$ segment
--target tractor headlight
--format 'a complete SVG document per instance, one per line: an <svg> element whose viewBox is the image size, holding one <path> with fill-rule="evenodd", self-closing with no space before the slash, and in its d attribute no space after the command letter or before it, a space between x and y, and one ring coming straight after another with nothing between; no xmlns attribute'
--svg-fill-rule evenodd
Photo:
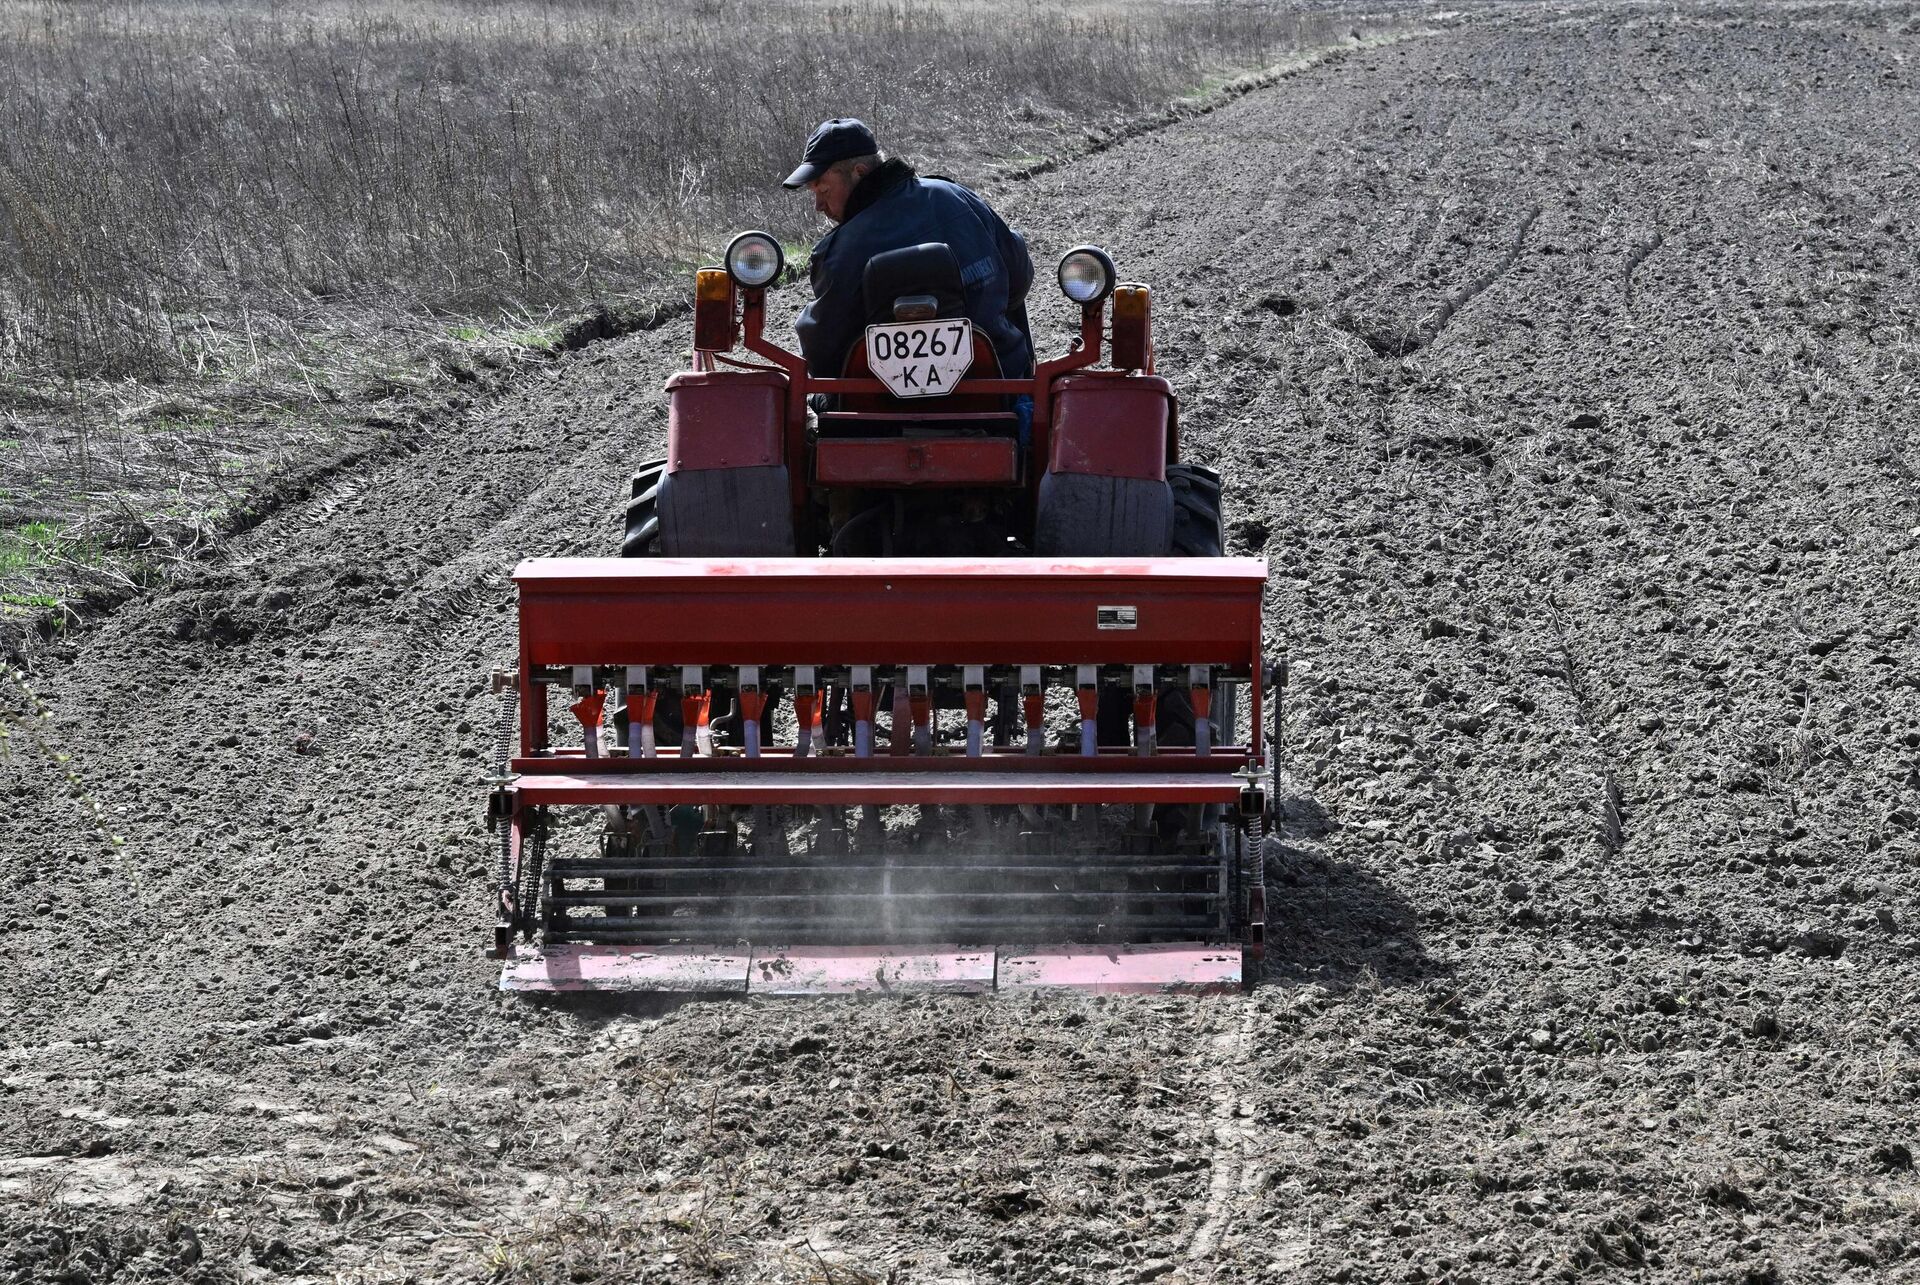
<svg viewBox="0 0 1920 1285"><path fill-rule="evenodd" d="M1061 289L1068 299L1083 306L1098 303L1109 295L1116 284L1116 272L1112 259L1105 251L1096 246L1086 245L1070 249L1061 259L1058 269L1058 279Z"/></svg>
<svg viewBox="0 0 1920 1285"><path fill-rule="evenodd" d="M749 231L734 238L726 250L724 260L727 272L739 286L749 289L763 288L777 280L784 266L784 254L778 242L765 232Z"/></svg>

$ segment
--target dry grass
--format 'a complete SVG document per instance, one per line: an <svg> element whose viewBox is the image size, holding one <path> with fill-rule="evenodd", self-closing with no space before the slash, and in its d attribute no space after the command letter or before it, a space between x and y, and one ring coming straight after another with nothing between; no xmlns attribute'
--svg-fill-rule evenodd
<svg viewBox="0 0 1920 1285"><path fill-rule="evenodd" d="M328 330L288 333L282 346L229 376L194 380L0 381L0 658L16 651L22 638L59 629L145 588L175 565L208 549L219 536L271 509L276 491L294 495L310 480L405 429L419 407L458 393L457 386L492 382L537 350L490 335L468 340L395 333L390 325L353 332L336 323Z"/></svg>
<svg viewBox="0 0 1920 1285"><path fill-rule="evenodd" d="M264 0L88 4L0 0L0 655L24 624L58 622L129 593L230 526L260 488L466 384L540 355L559 339L556 317L617 301L666 297L739 226L758 225L802 245L819 230L808 201L777 187L812 124L834 113L868 118L889 148L973 182L1071 151L1162 104L1303 49L1350 43L1357 27L1307 0L1116 1L1061 9L1025 0L552 0L323 0L292 8Z"/></svg>
<svg viewBox="0 0 1920 1285"><path fill-rule="evenodd" d="M895 148L971 169L984 156L1047 148L1066 132L1159 102L1225 68L1255 66L1333 31L1335 20L1261 3L1114 4L1068 10L1039 4L697 0L557 0L512 4L321 1L310 7L166 0L139 4L0 6L0 277L10 291L0 357L75 374L198 373L256 358L257 339L233 351L229 337L326 302L385 302L463 315L572 302L646 282L705 253L728 227L751 221L798 239L813 226L809 209L776 187L811 123L834 113L866 116Z"/></svg>

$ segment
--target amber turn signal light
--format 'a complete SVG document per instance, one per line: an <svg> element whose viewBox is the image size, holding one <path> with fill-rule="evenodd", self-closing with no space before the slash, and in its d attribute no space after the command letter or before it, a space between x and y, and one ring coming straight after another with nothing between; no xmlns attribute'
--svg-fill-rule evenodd
<svg viewBox="0 0 1920 1285"><path fill-rule="evenodd" d="M711 352L730 351L735 345L735 286L732 278L724 268L700 268L696 275L694 337L695 350Z"/></svg>
<svg viewBox="0 0 1920 1285"><path fill-rule="evenodd" d="M1116 288L1112 296L1112 342L1111 363L1115 369L1150 371L1152 367L1152 352L1150 322L1150 291L1145 285L1123 285Z"/></svg>

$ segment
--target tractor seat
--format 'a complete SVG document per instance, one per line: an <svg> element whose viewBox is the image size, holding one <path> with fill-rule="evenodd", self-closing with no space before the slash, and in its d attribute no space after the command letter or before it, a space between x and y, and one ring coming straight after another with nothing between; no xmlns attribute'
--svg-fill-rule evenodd
<svg viewBox="0 0 1920 1285"><path fill-rule="evenodd" d="M870 258L863 273L863 296L867 325L907 320L959 318L965 316L965 296L958 262L947 243L931 242L885 252ZM837 409L820 416L822 433L918 435L923 432L1017 432L1017 420L1006 397L992 394L959 394L927 399L899 399L885 394L843 396ZM996 352L983 330L974 327L974 355L967 378L999 378L1001 373ZM841 373L846 378L870 378L864 335L850 348Z"/></svg>
<svg viewBox="0 0 1920 1285"><path fill-rule="evenodd" d="M931 303L933 310L930 317L916 316L910 319L956 318L965 313L964 287L957 259L947 243L931 242L884 252L870 258L863 271L863 297L868 325L910 318L899 315L900 306L910 301L920 305Z"/></svg>

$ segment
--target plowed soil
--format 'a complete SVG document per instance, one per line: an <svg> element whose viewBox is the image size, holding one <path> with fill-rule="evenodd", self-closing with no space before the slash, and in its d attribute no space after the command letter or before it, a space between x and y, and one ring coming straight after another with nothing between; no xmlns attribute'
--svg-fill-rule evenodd
<svg viewBox="0 0 1920 1285"><path fill-rule="evenodd" d="M481 678L513 651L509 569L524 554L611 552L627 470L656 452L687 325L589 347L256 526L195 577L128 607L37 666L60 767L17 749L7 771L0 1012L0 1279L1539 1281L1601 1274L1734 1282L1920 1279L1920 841L1920 488L1920 255L1920 10L1910 4L1662 5L1472 10L1395 44L1345 53L1203 116L1150 132L995 194L1042 260L1091 239L1156 289L1161 364L1181 392L1187 454L1225 470L1232 550L1271 558L1270 643L1294 658L1290 821L1269 854L1274 940L1265 984L1244 998L694 1002L635 1010L507 999L484 960L489 849L478 822L495 708ZM1049 303L1041 348L1064 339L1066 314Z"/></svg>

